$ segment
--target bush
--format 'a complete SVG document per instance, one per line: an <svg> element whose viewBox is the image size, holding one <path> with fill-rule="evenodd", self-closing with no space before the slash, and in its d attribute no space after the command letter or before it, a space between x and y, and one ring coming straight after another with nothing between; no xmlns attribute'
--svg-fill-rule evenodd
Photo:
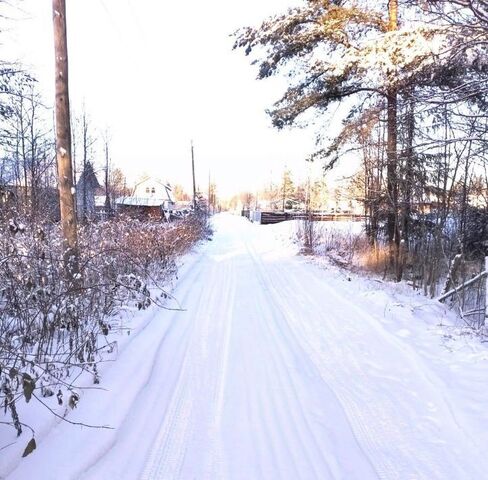
<svg viewBox="0 0 488 480"><path fill-rule="evenodd" d="M129 304L143 310L153 303L163 307L168 294L164 289L177 274L176 259L210 233L205 218L194 215L175 223L144 222L128 218L83 225L79 230L80 264L80 279L69 280L64 269L61 231L59 225L49 223L33 225L15 218L3 222L0 231L0 399L4 408L10 415L9 423L21 434L23 425L17 412L17 400L23 396L27 402L56 395L57 403L75 406L79 398L74 389L73 379L83 372L90 372L95 383L99 382L97 363L115 346L105 338L115 328L114 315Z"/></svg>

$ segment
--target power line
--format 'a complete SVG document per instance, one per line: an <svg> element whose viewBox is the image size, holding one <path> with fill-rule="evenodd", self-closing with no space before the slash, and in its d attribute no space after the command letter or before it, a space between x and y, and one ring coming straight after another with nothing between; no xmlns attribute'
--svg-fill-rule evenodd
<svg viewBox="0 0 488 480"><path fill-rule="evenodd" d="M122 36L122 32L115 21L104 0L99 0L99 2L102 7L112 26L120 38L121 39L125 41L125 38L123 34Z"/></svg>
<svg viewBox="0 0 488 480"><path fill-rule="evenodd" d="M136 27L144 41L147 47L147 40L145 32L142 28L142 26L140 22L139 17L136 10L133 5L131 0L127 0L127 4L132 15L134 19Z"/></svg>

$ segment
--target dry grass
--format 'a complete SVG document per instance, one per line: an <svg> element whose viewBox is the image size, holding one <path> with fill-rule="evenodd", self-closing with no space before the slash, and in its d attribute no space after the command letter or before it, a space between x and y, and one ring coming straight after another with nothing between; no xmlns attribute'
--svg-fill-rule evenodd
<svg viewBox="0 0 488 480"><path fill-rule="evenodd" d="M383 273L388 262L389 254L387 246L376 246L372 247L368 242L355 255L358 266L366 271L378 274Z"/></svg>

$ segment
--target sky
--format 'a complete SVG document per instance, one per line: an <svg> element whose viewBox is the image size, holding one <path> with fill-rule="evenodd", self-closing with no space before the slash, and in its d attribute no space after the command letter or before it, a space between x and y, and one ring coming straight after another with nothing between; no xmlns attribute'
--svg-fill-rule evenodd
<svg viewBox="0 0 488 480"><path fill-rule="evenodd" d="M232 51L233 40L229 35L241 26L257 25L269 15L282 12L300 0L249 0L242 2L219 0L200 1L118 0L67 0L71 106L74 112L80 113L83 103L98 133L109 128L111 138L110 151L112 162L123 170L131 183L146 173L174 184L181 184L190 192L191 178L190 141L194 142L197 184L205 191L210 174L220 194L226 196L245 190L254 191L269 183L273 176L277 182L285 167L290 168L298 179L306 174L306 157L314 148L314 135L312 129L276 131L264 110L281 96L287 86L284 78L256 81L257 71L241 51ZM22 10L10 24L3 48L30 67L38 79L48 104L53 101L53 59L52 6L50 0L22 0Z"/></svg>

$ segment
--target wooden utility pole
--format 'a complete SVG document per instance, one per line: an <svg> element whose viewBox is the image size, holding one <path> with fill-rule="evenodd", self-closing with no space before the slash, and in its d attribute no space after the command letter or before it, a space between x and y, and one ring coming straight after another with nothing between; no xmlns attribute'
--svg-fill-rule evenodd
<svg viewBox="0 0 488 480"><path fill-rule="evenodd" d="M193 203L194 211L196 211L197 202L196 199L196 189L195 172L194 153L193 141L191 141L191 150L192 170L193 190Z"/></svg>
<svg viewBox="0 0 488 480"><path fill-rule="evenodd" d="M78 279L79 269L79 259L76 218L71 157L71 134L69 100L68 79L68 62L66 16L66 9L65 0L53 0L54 49L55 53L55 107L56 129L56 150L61 223L62 227L65 265L69 280Z"/></svg>
<svg viewBox="0 0 488 480"><path fill-rule="evenodd" d="M111 209L109 179L109 155L108 134L106 134L105 143L105 206L107 218L111 215Z"/></svg>

